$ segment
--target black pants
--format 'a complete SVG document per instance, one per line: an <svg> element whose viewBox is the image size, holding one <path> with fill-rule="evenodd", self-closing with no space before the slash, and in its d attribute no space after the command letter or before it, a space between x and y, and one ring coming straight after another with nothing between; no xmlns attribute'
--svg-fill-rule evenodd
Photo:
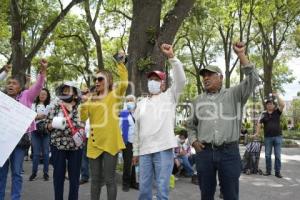
<svg viewBox="0 0 300 200"><path fill-rule="evenodd" d="M224 196L224 200L239 200L239 180L241 169L241 161L238 146L229 146L231 147L220 149L205 149L197 153L195 159L197 170L199 185L201 192L201 200L213 200L214 198L216 187L216 178L217 172L220 183L220 189Z"/></svg>
<svg viewBox="0 0 300 200"><path fill-rule="evenodd" d="M60 150L53 146L51 146L51 150L53 162L54 171L53 172L53 179L55 196L55 200L63 200L64 186L66 167L68 171L69 181L70 188L69 186L69 200L78 200L79 181L80 175L81 164L82 154L82 149L76 150Z"/></svg>
<svg viewBox="0 0 300 200"><path fill-rule="evenodd" d="M132 186L136 184L135 172L135 168L133 167L132 166L132 161L133 153L132 149L133 149L132 143L129 143L129 141L126 145L126 150L125 148L122 152L124 164L123 165L123 176L122 178L123 182L123 186L128 187Z"/></svg>

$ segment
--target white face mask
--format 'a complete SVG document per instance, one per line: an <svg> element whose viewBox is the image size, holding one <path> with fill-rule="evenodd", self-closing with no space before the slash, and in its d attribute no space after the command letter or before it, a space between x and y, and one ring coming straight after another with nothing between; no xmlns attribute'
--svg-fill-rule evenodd
<svg viewBox="0 0 300 200"><path fill-rule="evenodd" d="M151 94L157 94L161 92L160 86L161 88L161 82L160 82L153 80L149 80L148 83L148 89Z"/></svg>

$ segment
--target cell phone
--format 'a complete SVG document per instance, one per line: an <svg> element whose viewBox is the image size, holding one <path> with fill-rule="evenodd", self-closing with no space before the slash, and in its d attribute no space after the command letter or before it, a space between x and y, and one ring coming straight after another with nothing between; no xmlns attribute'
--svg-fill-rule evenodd
<svg viewBox="0 0 300 200"><path fill-rule="evenodd" d="M124 55L120 55L121 54L117 53L113 55L114 60L118 63L122 63L124 58L124 56L125 56L125 59L124 64L128 63L127 62L127 56Z"/></svg>
<svg viewBox="0 0 300 200"><path fill-rule="evenodd" d="M118 63L121 63L123 59L123 56L120 56L119 53L117 53L113 55L114 60Z"/></svg>

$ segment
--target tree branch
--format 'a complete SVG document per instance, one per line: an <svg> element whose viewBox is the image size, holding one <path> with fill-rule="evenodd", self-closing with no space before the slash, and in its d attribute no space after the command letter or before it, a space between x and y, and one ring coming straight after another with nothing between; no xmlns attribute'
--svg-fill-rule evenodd
<svg viewBox="0 0 300 200"><path fill-rule="evenodd" d="M100 10L100 7L103 1L104 0L98 0L96 10L94 17L93 21L92 19L92 24L95 26Z"/></svg>
<svg viewBox="0 0 300 200"><path fill-rule="evenodd" d="M183 21L187 16L189 12L192 8L193 7L196 0L177 0L177 1L173 9L168 12L165 16L163 20L163 23L160 29L160 34L158 39L158 43L163 42L170 43L174 40L176 33Z"/></svg>
<svg viewBox="0 0 300 200"><path fill-rule="evenodd" d="M196 77L197 77L197 74L196 74L190 70L186 68L183 70L185 71Z"/></svg>
<svg viewBox="0 0 300 200"><path fill-rule="evenodd" d="M114 9L110 10L106 8L103 6L105 11L108 12L120 14L127 19L132 21L133 19L133 18L120 10L117 9L115 5Z"/></svg>
<svg viewBox="0 0 300 200"><path fill-rule="evenodd" d="M83 1L81 0L72 0L67 6L66 8L62 10L58 16L50 23L50 25L45 28L42 32L40 37L36 45L32 48L31 52L26 56L27 60L32 60L32 59L36 54L42 46L44 42L52 31L54 30L57 25L65 16L71 9L73 6Z"/></svg>
<svg viewBox="0 0 300 200"><path fill-rule="evenodd" d="M61 11L63 10L63 2L62 4L61 0L58 0L60 5Z"/></svg>

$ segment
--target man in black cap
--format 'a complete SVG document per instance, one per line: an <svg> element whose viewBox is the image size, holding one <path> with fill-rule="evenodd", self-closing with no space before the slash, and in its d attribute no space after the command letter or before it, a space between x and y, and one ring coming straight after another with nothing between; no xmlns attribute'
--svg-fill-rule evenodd
<svg viewBox="0 0 300 200"><path fill-rule="evenodd" d="M253 136L255 137L259 136L261 127L263 124L264 131L265 153L266 167L266 171L263 175L267 176L271 175L272 165L271 155L272 153L272 147L274 147L275 161L275 176L279 178L283 178L280 172L281 168L281 154L282 134L282 130L280 124L280 117L285 105L283 100L276 94L274 93L269 95L269 97L265 98L266 110L262 113L256 129L256 134ZM278 108L276 105L278 102Z"/></svg>
<svg viewBox="0 0 300 200"><path fill-rule="evenodd" d="M216 174L218 173L223 194L225 200L237 200L239 197L239 180L241 169L241 162L238 144L241 126L242 114L241 109L245 104L250 95L259 83L259 77L253 65L250 64L245 54L245 48L243 43L236 43L233 48L235 52L240 60L242 66L242 70L247 77L241 83L234 87L228 88L222 88L223 74L220 68L216 66L208 66L200 71L203 81L205 92L197 97L193 103L192 114L187 123L189 130L189 139L196 151L196 165L199 182L199 186L201 190L201 200L213 200L216 188Z"/></svg>

